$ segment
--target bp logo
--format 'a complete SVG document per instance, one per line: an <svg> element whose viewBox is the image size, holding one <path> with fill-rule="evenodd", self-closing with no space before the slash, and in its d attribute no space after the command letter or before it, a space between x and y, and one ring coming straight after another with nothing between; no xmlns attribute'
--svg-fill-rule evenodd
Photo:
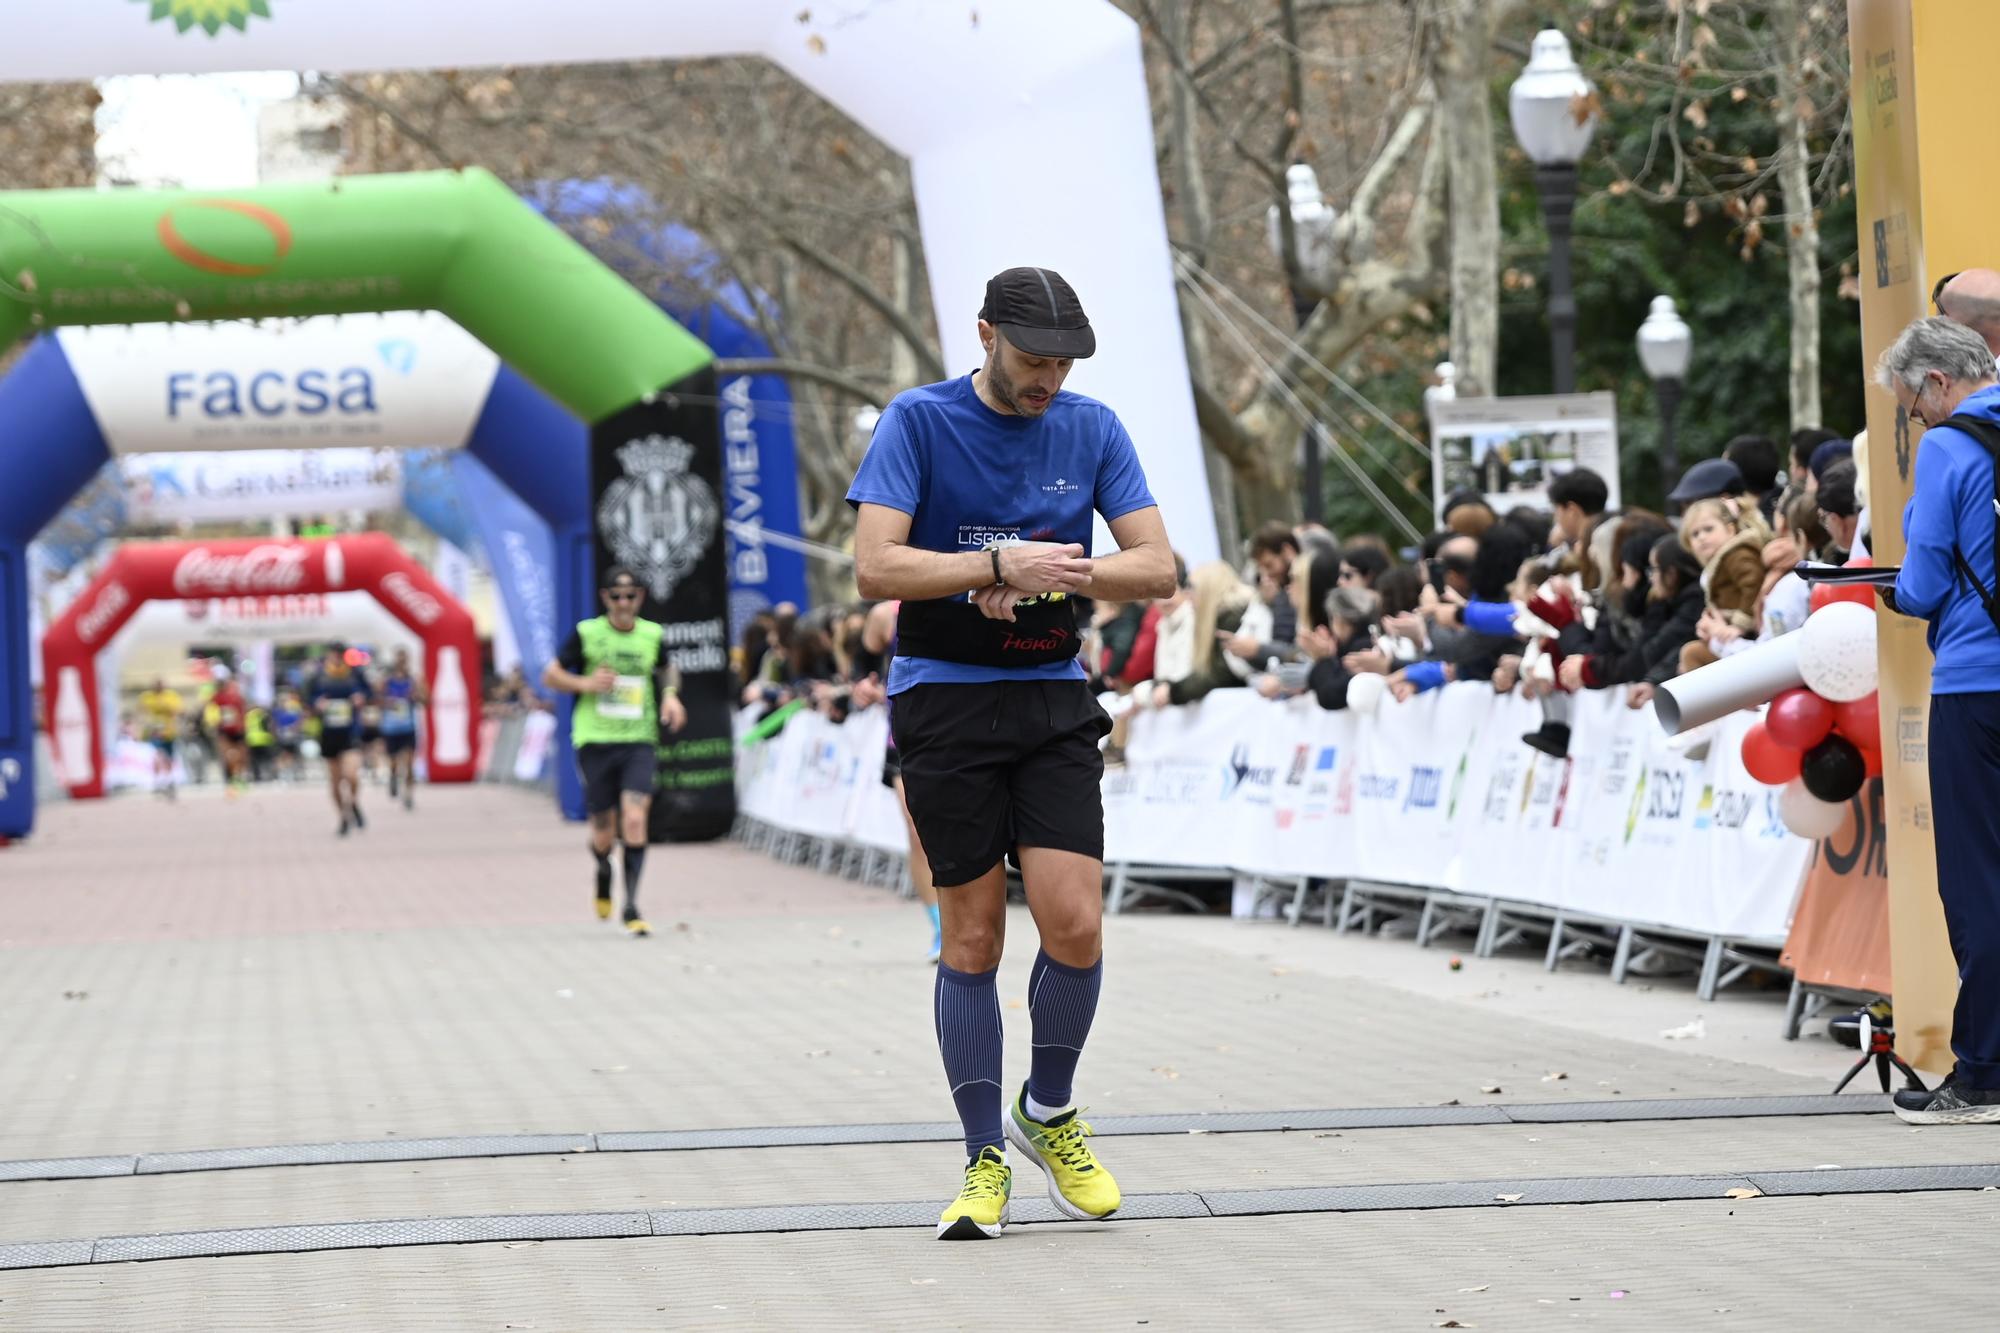
<svg viewBox="0 0 2000 1333"><path fill-rule="evenodd" d="M225 25L246 32L251 17L272 18L269 0L139 0L149 6L149 18L154 21L171 18L180 34L198 26L211 37L216 36Z"/></svg>
<svg viewBox="0 0 2000 1333"><path fill-rule="evenodd" d="M711 486L689 470L696 449L680 438L652 435L630 441L615 451L624 474L607 486L599 501L596 514L599 530L616 561L636 572L656 598L664 601L702 558L716 534L721 508Z"/></svg>

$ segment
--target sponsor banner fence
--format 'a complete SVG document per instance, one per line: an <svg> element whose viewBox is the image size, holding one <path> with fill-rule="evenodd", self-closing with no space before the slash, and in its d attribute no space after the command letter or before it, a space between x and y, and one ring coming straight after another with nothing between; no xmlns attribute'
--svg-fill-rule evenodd
<svg viewBox="0 0 2000 1333"><path fill-rule="evenodd" d="M1136 716L1124 764L1104 780L1107 861L1289 877L1355 878L1439 889L1698 935L1781 942L1813 847L1782 826L1775 789L1757 783L1740 764L1740 739L1755 715L1737 714L1719 724L1703 759L1671 749L1649 710L1627 709L1622 691L1584 693L1573 702L1571 758L1553 761L1520 743L1541 721L1536 704L1470 684L1445 688L1367 717L1319 709L1310 699L1275 704L1242 690L1218 691L1198 706ZM896 799L878 780L887 722L873 709L841 725L801 712L773 739L747 748L738 769L743 813L785 829L901 852L905 844Z"/></svg>

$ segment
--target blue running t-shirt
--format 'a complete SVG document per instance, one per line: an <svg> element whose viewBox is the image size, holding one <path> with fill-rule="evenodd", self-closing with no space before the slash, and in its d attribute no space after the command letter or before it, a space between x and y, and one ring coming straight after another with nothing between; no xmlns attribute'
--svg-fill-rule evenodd
<svg viewBox="0 0 2000 1333"><path fill-rule="evenodd" d="M973 551L1011 540L1093 544L1093 509L1110 521L1154 504L1131 438L1112 410L1094 399L1066 390L1058 393L1040 418L996 412L980 400L970 375L900 393L884 411L846 499L852 505L877 504L910 514L910 546L940 552ZM920 684L973 683L1011 679L1083 679L1072 619L1065 604L1061 609L1068 631L1055 627L1046 612L1035 618L1035 631L1012 632L1003 622L964 622L969 632L990 632L992 660L946 660L938 656L900 655L892 660L887 691L893 695ZM1046 657L1047 643L1066 632L1071 651L1059 660L1007 666L1006 657L1017 644L1025 657ZM898 646L913 647L911 608L930 604L904 602ZM964 593L945 602L966 602Z"/></svg>

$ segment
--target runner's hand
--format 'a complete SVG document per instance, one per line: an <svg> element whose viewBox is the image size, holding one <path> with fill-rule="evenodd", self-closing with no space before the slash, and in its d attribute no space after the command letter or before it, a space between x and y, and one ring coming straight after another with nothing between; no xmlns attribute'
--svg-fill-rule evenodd
<svg viewBox="0 0 2000 1333"><path fill-rule="evenodd" d="M667 694L661 699L660 714L660 722L669 732L677 733L685 726L687 719L687 709L678 694Z"/></svg>
<svg viewBox="0 0 2000 1333"><path fill-rule="evenodd" d="M1031 594L1078 591L1088 584L1093 564L1081 545L1040 542L1023 542L999 548L999 560L1002 576L1008 588ZM996 618L1013 619L1010 615Z"/></svg>
<svg viewBox="0 0 2000 1333"><path fill-rule="evenodd" d="M1016 620L1013 608L1030 594L1019 588L1009 585L991 585L971 593L970 600L987 618L1011 622Z"/></svg>
<svg viewBox="0 0 2000 1333"><path fill-rule="evenodd" d="M586 678L586 692L597 694L607 693L615 687L616 672L609 665L602 665Z"/></svg>

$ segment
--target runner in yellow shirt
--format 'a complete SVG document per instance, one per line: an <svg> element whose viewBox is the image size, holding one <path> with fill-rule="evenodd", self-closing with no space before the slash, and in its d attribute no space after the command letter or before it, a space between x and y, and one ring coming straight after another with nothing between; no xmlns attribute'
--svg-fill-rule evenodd
<svg viewBox="0 0 2000 1333"><path fill-rule="evenodd" d="M175 766L184 702L178 693L168 688L163 679L156 678L153 687L140 695L141 718L145 736L154 751L153 766L154 788L171 800L176 799Z"/></svg>

